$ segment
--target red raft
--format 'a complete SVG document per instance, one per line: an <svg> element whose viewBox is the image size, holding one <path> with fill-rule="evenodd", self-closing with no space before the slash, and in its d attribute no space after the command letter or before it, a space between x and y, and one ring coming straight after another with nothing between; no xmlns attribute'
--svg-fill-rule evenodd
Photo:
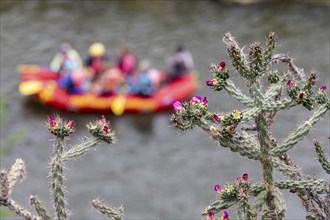
<svg viewBox="0 0 330 220"><path fill-rule="evenodd" d="M47 106L63 111L77 112L102 113L115 113L113 109L114 101L120 96L124 96L125 101L121 103L123 109L121 113L148 113L164 111L171 109L173 101L183 101L192 97L198 86L198 79L196 73L187 74L177 79L162 87L151 97L145 97L134 95L121 95L119 94L107 96L99 96L93 93L79 94L70 94L63 89L57 86L56 80L58 79L58 74L53 72L46 68L39 67L39 66L30 65L28 66L20 66L17 71L21 73L21 82L19 86L19 90L23 95L30 96Z"/></svg>

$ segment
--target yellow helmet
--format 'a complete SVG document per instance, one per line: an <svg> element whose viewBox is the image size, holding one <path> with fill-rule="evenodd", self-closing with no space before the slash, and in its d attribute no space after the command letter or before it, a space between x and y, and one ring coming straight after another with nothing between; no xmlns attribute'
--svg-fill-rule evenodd
<svg viewBox="0 0 330 220"><path fill-rule="evenodd" d="M95 43L93 43L89 48L89 55L93 57L100 57L104 55L106 50L105 45L101 43L97 42Z"/></svg>

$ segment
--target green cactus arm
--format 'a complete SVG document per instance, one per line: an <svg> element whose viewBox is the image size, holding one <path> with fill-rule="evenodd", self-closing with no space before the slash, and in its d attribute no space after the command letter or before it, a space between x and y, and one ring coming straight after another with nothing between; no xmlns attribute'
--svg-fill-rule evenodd
<svg viewBox="0 0 330 220"><path fill-rule="evenodd" d="M264 96L263 104L264 103L266 103L273 100L276 95L281 91L282 87L281 81L280 83L278 83L270 85Z"/></svg>
<svg viewBox="0 0 330 220"><path fill-rule="evenodd" d="M272 194L274 197L274 203L275 207L274 211L278 218L278 219L282 219L284 217L286 208L285 201L282 193L280 189L276 187L275 186L272 190Z"/></svg>
<svg viewBox="0 0 330 220"><path fill-rule="evenodd" d="M259 80L257 79L252 81L251 80L251 84L250 91L251 93L254 98L254 104L258 106L262 106L263 100L264 100L264 96L262 91L262 87Z"/></svg>
<svg viewBox="0 0 330 220"><path fill-rule="evenodd" d="M241 124L246 123L252 120L254 120L261 111L261 109L256 107L252 108L248 108L243 110L242 113L243 117L241 121Z"/></svg>
<svg viewBox="0 0 330 220"><path fill-rule="evenodd" d="M249 65L252 75L253 78L257 78L261 76L265 73L266 65L263 64L263 60L264 62L261 46L259 42L255 42L249 45L249 58L250 62Z"/></svg>
<svg viewBox="0 0 330 220"><path fill-rule="evenodd" d="M250 68L249 70L248 66L248 62L246 56L243 52L243 51L235 40L230 33L226 33L223 38L223 42L226 44L228 56L230 57L231 62L233 66L242 77L249 78L251 74Z"/></svg>
<svg viewBox="0 0 330 220"><path fill-rule="evenodd" d="M27 220L42 220L42 218L33 214L23 207L17 204L14 200L10 199L8 201L7 207L8 205L8 209L14 212L19 216L23 217Z"/></svg>
<svg viewBox="0 0 330 220"><path fill-rule="evenodd" d="M262 156L261 160L260 160L262 168L263 178L263 183L265 186L267 192L268 192L266 200L267 209L271 210L274 209L275 204L273 192L274 184L273 173L273 169L272 164L270 159L271 155L271 146L270 134L267 127L267 122L265 118L265 113L263 112L258 115L258 116L255 120L256 125L256 129L258 133L258 140L260 144L260 149ZM279 215L275 215L275 217L280 217Z"/></svg>
<svg viewBox="0 0 330 220"><path fill-rule="evenodd" d="M230 95L236 99L241 103L249 107L252 107L254 104L254 100L244 94L241 90L237 88L233 82L233 81L229 80L226 80L224 88Z"/></svg>
<svg viewBox="0 0 330 220"><path fill-rule="evenodd" d="M320 144L318 143L320 142L314 141L315 150L317 154L318 158L319 161L323 169L329 174L330 174L330 164L326 157L324 152Z"/></svg>
<svg viewBox="0 0 330 220"><path fill-rule="evenodd" d="M260 184L253 184L250 188L249 192L254 196L256 196L263 191L265 191L265 188L263 184L259 183Z"/></svg>
<svg viewBox="0 0 330 220"><path fill-rule="evenodd" d="M39 199L35 196L31 195L30 198L30 202L31 204L35 209L37 213L42 219L43 220L51 220L51 218L47 211L42 205Z"/></svg>
<svg viewBox="0 0 330 220"><path fill-rule="evenodd" d="M262 208L265 203L267 196L267 192L268 191L264 190L262 191L256 196L254 208L254 212L256 217L258 217L258 214L261 213Z"/></svg>
<svg viewBox="0 0 330 220"><path fill-rule="evenodd" d="M293 107L297 105L296 101L291 99L283 98L285 99L277 100L279 101L264 102L262 106L262 110L269 112L274 111L274 110L277 111L283 109L288 109Z"/></svg>
<svg viewBox="0 0 330 220"><path fill-rule="evenodd" d="M313 188L314 188L319 192L323 192L324 190L323 191L324 180L322 179L307 179L305 180L301 180L297 181L293 180L286 180L276 181L274 185L279 188L282 189L303 190L310 187Z"/></svg>
<svg viewBox="0 0 330 220"><path fill-rule="evenodd" d="M66 220L68 215L66 208L66 200L64 194L64 181L63 168L64 166L62 158L63 150L64 137L62 136L57 136L55 142L55 154L51 162L51 174L52 180L51 187L52 185L53 205L54 203L57 218L62 220Z"/></svg>
<svg viewBox="0 0 330 220"><path fill-rule="evenodd" d="M270 32L268 36L266 44L266 48L263 55L263 69L266 70L268 65L270 64L275 47L276 40L276 36L274 32Z"/></svg>
<svg viewBox="0 0 330 220"><path fill-rule="evenodd" d="M241 198L238 205L238 210L237 210L239 217L240 215L239 219L250 220L255 219L255 216L248 201L248 198L246 197L242 197L244 198Z"/></svg>
<svg viewBox="0 0 330 220"><path fill-rule="evenodd" d="M291 177L293 177L300 171L295 167L287 165L284 161L281 160L277 157L270 157L271 163L273 167L280 171L285 175Z"/></svg>
<svg viewBox="0 0 330 220"><path fill-rule="evenodd" d="M292 180L288 180L274 181L274 186L279 188L280 189L303 190L307 188L313 188L320 193L324 193L324 180L322 179L308 179L304 180L296 180L298 181ZM260 183L261 184L256 184L252 185L250 189L250 193L255 196L259 195L264 189L265 191L265 187L264 185Z"/></svg>
<svg viewBox="0 0 330 220"><path fill-rule="evenodd" d="M91 149L97 146L97 145L100 141L99 138L95 137L91 137L93 138L86 138L79 144L73 147L69 150L64 153L62 157L63 161L66 161L70 159L77 158L77 157L85 154Z"/></svg>
<svg viewBox="0 0 330 220"><path fill-rule="evenodd" d="M226 200L226 201L220 198L218 199L210 204L210 205L201 212L201 215L205 216L208 215L209 212L217 213L222 210L227 209L235 204L236 204L237 201L235 200Z"/></svg>
<svg viewBox="0 0 330 220"><path fill-rule="evenodd" d="M228 138L224 138L220 133L215 127L211 126L206 122L203 120L196 120L195 122L197 126L198 126L202 129L210 134L213 138L219 142L221 146L228 148L232 151L234 152L238 152L240 155L245 156L251 159L258 160L261 158L260 149L259 151L258 143L256 142L250 142L242 140L238 140L234 138L232 139Z"/></svg>
<svg viewBox="0 0 330 220"><path fill-rule="evenodd" d="M93 207L94 207L99 210L102 214L106 215L109 219L117 220L121 220L123 218L123 214L124 210L123 207L115 208L117 209L111 208L109 207L102 202L98 199L94 199L92 202Z"/></svg>
<svg viewBox="0 0 330 220"><path fill-rule="evenodd" d="M309 120L302 124L292 133L277 147L272 150L272 153L277 156L282 154L293 148L295 144L299 142L310 130L314 124L318 122L325 114L328 110L328 107L325 105L321 105L313 114Z"/></svg>

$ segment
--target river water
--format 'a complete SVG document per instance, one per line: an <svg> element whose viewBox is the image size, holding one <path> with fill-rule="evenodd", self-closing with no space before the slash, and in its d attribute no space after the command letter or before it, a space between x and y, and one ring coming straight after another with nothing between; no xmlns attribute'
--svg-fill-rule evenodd
<svg viewBox="0 0 330 220"><path fill-rule="evenodd" d="M72 1L1 1L1 29L0 34L1 44L1 96L6 104L5 118L1 122L1 144L11 134L18 131L25 131L25 137L17 142L10 151L1 161L1 167L9 167L18 156L24 159L27 166L28 176L23 183L16 186L13 198L24 206L29 207L28 200L30 194L37 194L50 210L49 194L48 163L52 148L51 136L46 129L44 122L50 114L59 113L66 118L76 120L78 125L76 134L67 142L73 144L79 142L79 138L88 134L84 125L100 116L95 114L83 114L63 113L44 107L28 100L17 92L20 76L15 70L17 64L31 64L48 65L53 56L62 42L70 42L84 57L90 44L96 41L105 42L111 59L115 59L117 48L126 44L140 59L147 58L157 67L164 68L164 58L171 54L176 44L182 43L190 50L194 57L196 69L200 74L200 87L196 94L209 97L209 107L211 111L226 111L241 107L224 92L214 92L205 87L205 81L211 78L209 71L209 63L227 59L222 37L227 32L231 32L242 45L258 41L264 42L266 34L271 30L278 34L277 52L287 53L295 59L295 63L307 72L314 69L318 70L320 79L317 85L325 84L329 88L329 7L317 4L287 4L223 5L215 1ZM114 145L101 144L97 149L77 160L68 162L66 173L66 186L69 208L72 212L72 219L100 219L104 217L91 207L91 200L98 197L114 207L125 206L125 218L136 219L164 218L171 219L201 219L200 212L216 197L212 186L236 180L236 176L246 172L255 181L261 180L261 170L258 162L248 160L220 147L198 128L188 132L177 131L169 122L171 111L158 114L113 116L106 114L118 136L119 142ZM313 139L317 138L329 154L329 113L290 154L305 174L314 174L318 177L329 179L316 160L316 155L313 149ZM274 135L280 141L301 122L309 118L310 112L302 108L297 108L277 115L278 122L272 127ZM304 209L296 196L284 191L287 204L287 219L304 219ZM275 173L276 178L284 178L281 174ZM230 209L230 215L235 218L234 212Z"/></svg>

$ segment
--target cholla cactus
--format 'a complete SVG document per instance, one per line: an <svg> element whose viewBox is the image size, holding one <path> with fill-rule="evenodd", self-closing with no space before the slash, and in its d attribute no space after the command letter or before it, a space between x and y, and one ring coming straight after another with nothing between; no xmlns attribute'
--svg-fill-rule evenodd
<svg viewBox="0 0 330 220"><path fill-rule="evenodd" d="M71 147L71 148L67 150L64 142L66 138L75 132L75 122L71 120L69 121L63 121L60 116L56 115L57 116L49 116L46 126L55 137L54 151L54 155L51 159L51 167L50 176L52 179L51 184L52 190L53 202L55 209L55 215L57 220L65 220L69 218L64 190L64 176L63 172L65 162L70 159L76 158L86 153L97 145L101 141L111 144L116 142L115 132L110 127L110 123L106 121L104 116L94 123L90 123L87 127L93 136L92 138L85 138L81 143ZM26 209L18 205L11 197L13 187L16 182L23 179L25 175L25 168L24 161L19 158L9 171L4 170L0 172L0 205L5 206L20 216L30 220L52 220L51 216L36 196L30 196L30 202L35 209L37 214L33 214ZM123 214L123 208L115 209L108 208L99 201L93 201L93 206L98 209L109 218L117 220L122 218ZM111 210L111 212L107 212L104 210Z"/></svg>
<svg viewBox="0 0 330 220"><path fill-rule="evenodd" d="M263 178L262 183L252 183L245 174L234 183L215 187L217 199L201 212L208 219L214 219L216 214L236 204L238 219L282 219L285 215L285 203L281 190L288 189L299 196L306 210L306 219L330 219L330 193L329 184L323 180L304 176L287 154L311 129L326 113L330 107L330 100L325 92L326 88L323 84L318 90L316 86L317 72L312 72L306 77L303 70L295 66L291 58L283 54L274 54L276 35L272 32L268 35L265 48L262 48L260 43L252 43L249 47L249 51L246 55L243 50L229 33L225 34L223 40L227 47L228 55L236 72L247 81L249 94L245 94L242 90L235 86L225 62L221 61L219 65L211 64L212 79L206 81L206 85L215 91L225 90L234 98L246 106L245 109L232 111L228 113L209 112L206 98L195 97L189 102L175 102L173 106L175 113L170 118L174 125L182 130L192 129L196 125L205 131L222 146L249 158L260 162ZM289 109L300 104L307 109L313 111L312 116L300 125L279 144L269 129L278 111ZM315 140L315 147L322 167L329 173L329 163L326 159L319 143ZM283 180L274 180L273 174L274 168L280 171L289 178ZM282 73L275 67L281 63L287 64L288 68L287 72ZM228 212L224 213L220 219L228 219ZM253 206L248 202L255 196ZM193 104L195 100L199 100L197 105ZM263 83L264 77L269 83Z"/></svg>

